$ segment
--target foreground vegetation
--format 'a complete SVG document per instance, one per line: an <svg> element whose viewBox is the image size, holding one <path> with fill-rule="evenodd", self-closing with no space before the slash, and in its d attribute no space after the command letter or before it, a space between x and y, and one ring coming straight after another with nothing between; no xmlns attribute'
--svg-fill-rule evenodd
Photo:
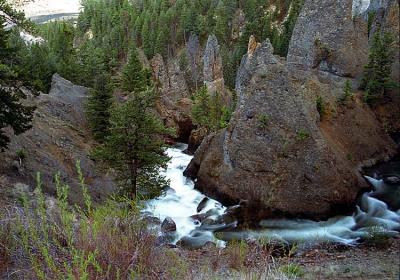
<svg viewBox="0 0 400 280"><path fill-rule="evenodd" d="M82 196L86 199L82 205L71 206L68 202L68 187L61 182L59 175L55 176L57 198L47 197L42 193L40 175L37 176L37 185L34 193L26 193L21 197L20 202L11 207L1 209L0 224L0 276L22 279L218 279L227 275L232 278L245 279L285 279L294 278L302 274L301 268L291 262L291 252L265 243L232 242L226 249L207 247L209 255L205 258L195 252L187 251L160 244L157 240L157 233L149 229L146 223L140 216L140 203L126 198L112 198L100 205L93 205L78 164L78 174L81 184ZM282 255L279 264L274 260L277 252Z"/></svg>

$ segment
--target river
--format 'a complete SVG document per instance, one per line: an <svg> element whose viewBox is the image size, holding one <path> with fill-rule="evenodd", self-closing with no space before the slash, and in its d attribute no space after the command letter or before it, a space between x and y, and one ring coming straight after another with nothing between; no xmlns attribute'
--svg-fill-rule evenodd
<svg viewBox="0 0 400 280"><path fill-rule="evenodd" d="M164 196L148 201L143 211L144 215L156 217L162 221L168 217L175 221L177 230L170 239L170 243L180 242L189 247L198 248L211 241L219 246L224 246L224 241L235 239L265 239L269 241L277 241L285 243L309 243L314 244L324 242L330 242L351 245L357 244L359 240L375 235L396 236L400 230L400 209L399 201L390 203L382 197L399 197L400 186L387 184L382 180L366 177L373 187L373 191L363 194L352 216L346 216L334 217L326 221L315 221L298 219L273 219L260 221L258 229L240 230L236 229L237 223L228 222L223 217L230 208L225 207L213 199L209 199L204 208L197 212L198 205L206 197L195 189L193 181L183 176L183 171L193 157L182 152L188 147L182 143L167 150L167 154L172 157L164 174L170 181L170 187ZM164 234L159 229L160 237ZM385 200L389 205L380 199Z"/></svg>

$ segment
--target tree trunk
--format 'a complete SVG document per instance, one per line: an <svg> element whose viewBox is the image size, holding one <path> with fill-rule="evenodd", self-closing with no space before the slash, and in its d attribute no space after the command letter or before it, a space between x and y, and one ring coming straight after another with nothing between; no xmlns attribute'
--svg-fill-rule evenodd
<svg viewBox="0 0 400 280"><path fill-rule="evenodd" d="M131 188L130 197L132 200L136 199L137 193L137 182L138 170L138 166L136 160L133 160L130 167L131 178Z"/></svg>

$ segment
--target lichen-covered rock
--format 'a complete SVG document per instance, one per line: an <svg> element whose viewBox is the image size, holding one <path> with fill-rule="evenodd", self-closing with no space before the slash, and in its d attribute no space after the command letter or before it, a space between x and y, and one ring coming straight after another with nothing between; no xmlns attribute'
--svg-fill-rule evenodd
<svg viewBox="0 0 400 280"><path fill-rule="evenodd" d="M242 213L249 220L286 215L299 217L322 218L346 212L354 205L357 195L366 185L356 170L360 163L372 158L383 157L394 152L394 144L376 120L371 110L359 100L355 101L352 108L342 111L336 101L343 93L344 79L331 73L306 71L287 65L283 60L273 55L273 48L267 40L260 47L256 48L250 57L247 53L243 58L238 73L236 84L238 99L237 109L227 129L206 138L196 153L185 174L197 179L196 187L212 197L218 199L227 204L235 204L242 200L248 201L242 208ZM322 96L330 109L322 123L316 105L317 96Z"/></svg>
<svg viewBox="0 0 400 280"><path fill-rule="evenodd" d="M193 33L191 33L189 37L188 41L186 45L186 51L188 59L188 67L191 79L192 85L194 89L198 89L202 84L203 80L203 71L202 73L203 67L203 63L202 50L200 44L200 42L198 36Z"/></svg>
<svg viewBox="0 0 400 280"><path fill-rule="evenodd" d="M287 59L288 63L308 69L314 68L336 74L341 76L358 77L362 74L364 66L367 62L368 56L368 48L367 25L366 21L357 16L352 17L352 0L322 1L306 0L297 21L291 40Z"/></svg>
<svg viewBox="0 0 400 280"><path fill-rule="evenodd" d="M76 162L79 160L89 190L95 201L106 197L115 187L111 177L97 171L95 164L88 156L93 145L84 114L84 105L87 99L87 88L77 86L55 74L52 81L52 86L49 94L42 94L38 97L30 96L26 101L37 106L32 123L32 129L18 136L12 136L8 151L4 153L0 165L0 173L8 177L9 184L19 183L28 184L33 190L36 184L36 173L40 172L44 192L54 195L56 191L54 180L55 173L60 172L60 179L70 186L69 198L72 202L77 203L82 201L81 187L78 181L78 175L75 168ZM19 162L20 168L16 169L10 165L16 158L17 150L23 150L26 155L24 159Z"/></svg>

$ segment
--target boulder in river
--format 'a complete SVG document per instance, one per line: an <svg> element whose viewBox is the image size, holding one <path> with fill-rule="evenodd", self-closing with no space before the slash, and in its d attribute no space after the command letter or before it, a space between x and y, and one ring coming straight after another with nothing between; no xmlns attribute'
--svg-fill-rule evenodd
<svg viewBox="0 0 400 280"><path fill-rule="evenodd" d="M207 205L207 204L209 200L209 198L208 197L204 197L199 204L196 210L197 210L197 213L201 212Z"/></svg>
<svg viewBox="0 0 400 280"><path fill-rule="evenodd" d="M164 233L168 233L177 231L176 230L176 225L172 218L168 217L166 218L165 218L161 225L161 231Z"/></svg>

